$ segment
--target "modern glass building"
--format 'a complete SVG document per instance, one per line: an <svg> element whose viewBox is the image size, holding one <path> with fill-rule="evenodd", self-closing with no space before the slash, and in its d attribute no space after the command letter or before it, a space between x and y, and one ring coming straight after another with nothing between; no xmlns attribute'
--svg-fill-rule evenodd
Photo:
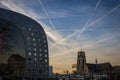
<svg viewBox="0 0 120 80"><path fill-rule="evenodd" d="M9 10L3 9L0 8L0 78L4 79L5 78L10 78L13 80L17 80L21 79L26 80L39 80L44 79L46 80L49 76L49 62L48 47L46 35L41 25L34 20L28 17L23 15Z"/></svg>

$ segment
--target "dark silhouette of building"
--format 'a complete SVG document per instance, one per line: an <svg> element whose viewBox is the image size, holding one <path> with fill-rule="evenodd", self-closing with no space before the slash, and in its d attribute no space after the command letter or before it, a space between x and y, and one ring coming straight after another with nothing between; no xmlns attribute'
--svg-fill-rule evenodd
<svg viewBox="0 0 120 80"><path fill-rule="evenodd" d="M77 73L85 74L94 73L107 73L111 71L112 69L112 65L109 63L99 63L99 65L96 58L95 62L97 62L95 64L91 63L86 63L86 59L85 52L84 51L80 51L79 53L78 51L77 64Z"/></svg>
<svg viewBox="0 0 120 80"><path fill-rule="evenodd" d="M86 63L89 71L89 73L108 73L111 69L112 71L112 65L109 63L102 63L96 64L90 63Z"/></svg>
<svg viewBox="0 0 120 80"><path fill-rule="evenodd" d="M34 20L29 17L26 16L9 10L3 9L0 8L0 30L8 28L12 30L13 29L15 29L20 32L18 33L22 35L22 40L24 41L20 43L26 46L23 49L25 50L25 54L23 55L25 55L24 70L22 76L23 79L26 80L24 79L29 80L27 79L31 80L48 79L49 77L49 64L48 45L46 35L41 25ZM10 58L8 61L9 62L12 64L16 59L15 58L11 58L12 56ZM0 41L2 41L2 33L0 33ZM2 47L2 43L0 43L0 50ZM11 68L11 71L12 69L14 73L14 69ZM13 61L12 63L12 59L14 59ZM19 66L14 66L17 67ZM18 61L19 63L19 60ZM2 62L1 63L2 65Z"/></svg>
<svg viewBox="0 0 120 80"><path fill-rule="evenodd" d="M113 67L112 71L108 72L108 79L111 80L120 80L120 66L113 66Z"/></svg>
<svg viewBox="0 0 120 80"><path fill-rule="evenodd" d="M88 73L88 69L86 63L86 59L85 52L84 51L80 51L78 52L77 61L77 73L85 74Z"/></svg>

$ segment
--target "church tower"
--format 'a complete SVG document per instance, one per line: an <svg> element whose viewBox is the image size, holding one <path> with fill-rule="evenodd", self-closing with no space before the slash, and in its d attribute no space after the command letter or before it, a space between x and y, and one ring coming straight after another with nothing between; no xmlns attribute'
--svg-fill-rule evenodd
<svg viewBox="0 0 120 80"><path fill-rule="evenodd" d="M77 57L77 72L83 74L84 74L88 73L88 69L86 63L86 59L85 52L83 51L79 51Z"/></svg>

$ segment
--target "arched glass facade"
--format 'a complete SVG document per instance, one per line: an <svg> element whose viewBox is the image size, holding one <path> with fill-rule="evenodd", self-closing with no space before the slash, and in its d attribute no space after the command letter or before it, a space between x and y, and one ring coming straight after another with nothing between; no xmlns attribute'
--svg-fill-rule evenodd
<svg viewBox="0 0 120 80"><path fill-rule="evenodd" d="M6 78L6 77L13 78L20 78L26 80L36 80L48 78L49 74L48 73L49 65L48 48L47 39L44 31L41 25L39 24L35 21L30 18L15 12L10 11L8 10L0 9L0 74L4 75L1 77ZM2 71L5 70L2 68L5 68L6 71Z"/></svg>

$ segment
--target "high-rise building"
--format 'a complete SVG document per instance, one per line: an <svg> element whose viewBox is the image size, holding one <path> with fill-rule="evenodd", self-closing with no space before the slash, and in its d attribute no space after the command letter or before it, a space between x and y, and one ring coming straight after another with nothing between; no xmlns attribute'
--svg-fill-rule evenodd
<svg viewBox="0 0 120 80"><path fill-rule="evenodd" d="M97 59L95 59L95 64L91 63L86 63L86 59L85 52L83 51L79 51L77 57L77 68L76 66L77 70L77 73L85 74L94 73L105 73L111 70L112 68L111 64L109 63L99 63L99 65Z"/></svg>
<svg viewBox="0 0 120 80"><path fill-rule="evenodd" d="M79 51L77 57L77 73L85 74L88 73L88 69L86 63L86 59L85 52L83 51Z"/></svg>
<svg viewBox="0 0 120 80"><path fill-rule="evenodd" d="M47 79L49 76L49 62L48 47L47 38L45 33L41 25L37 22L29 17L26 16L9 10L3 9L0 8L0 43L0 59L1 63L0 64L4 64L3 63L7 65L7 61L9 56L10 56L14 53L19 54L20 56L22 55L25 60L23 65L24 65L22 70L23 70L21 74L23 75L17 76L16 74L12 73L14 75L10 76L7 74L8 77L12 78L16 77L17 78L22 78L24 80L40 80ZM7 71L5 72L1 72L4 73L4 74L8 73ZM12 67L11 65L11 69L13 69ZM0 70L1 71L1 67ZM11 74L10 72L9 74Z"/></svg>
<svg viewBox="0 0 120 80"><path fill-rule="evenodd" d="M53 66L49 66L49 77L52 78L53 78Z"/></svg>

